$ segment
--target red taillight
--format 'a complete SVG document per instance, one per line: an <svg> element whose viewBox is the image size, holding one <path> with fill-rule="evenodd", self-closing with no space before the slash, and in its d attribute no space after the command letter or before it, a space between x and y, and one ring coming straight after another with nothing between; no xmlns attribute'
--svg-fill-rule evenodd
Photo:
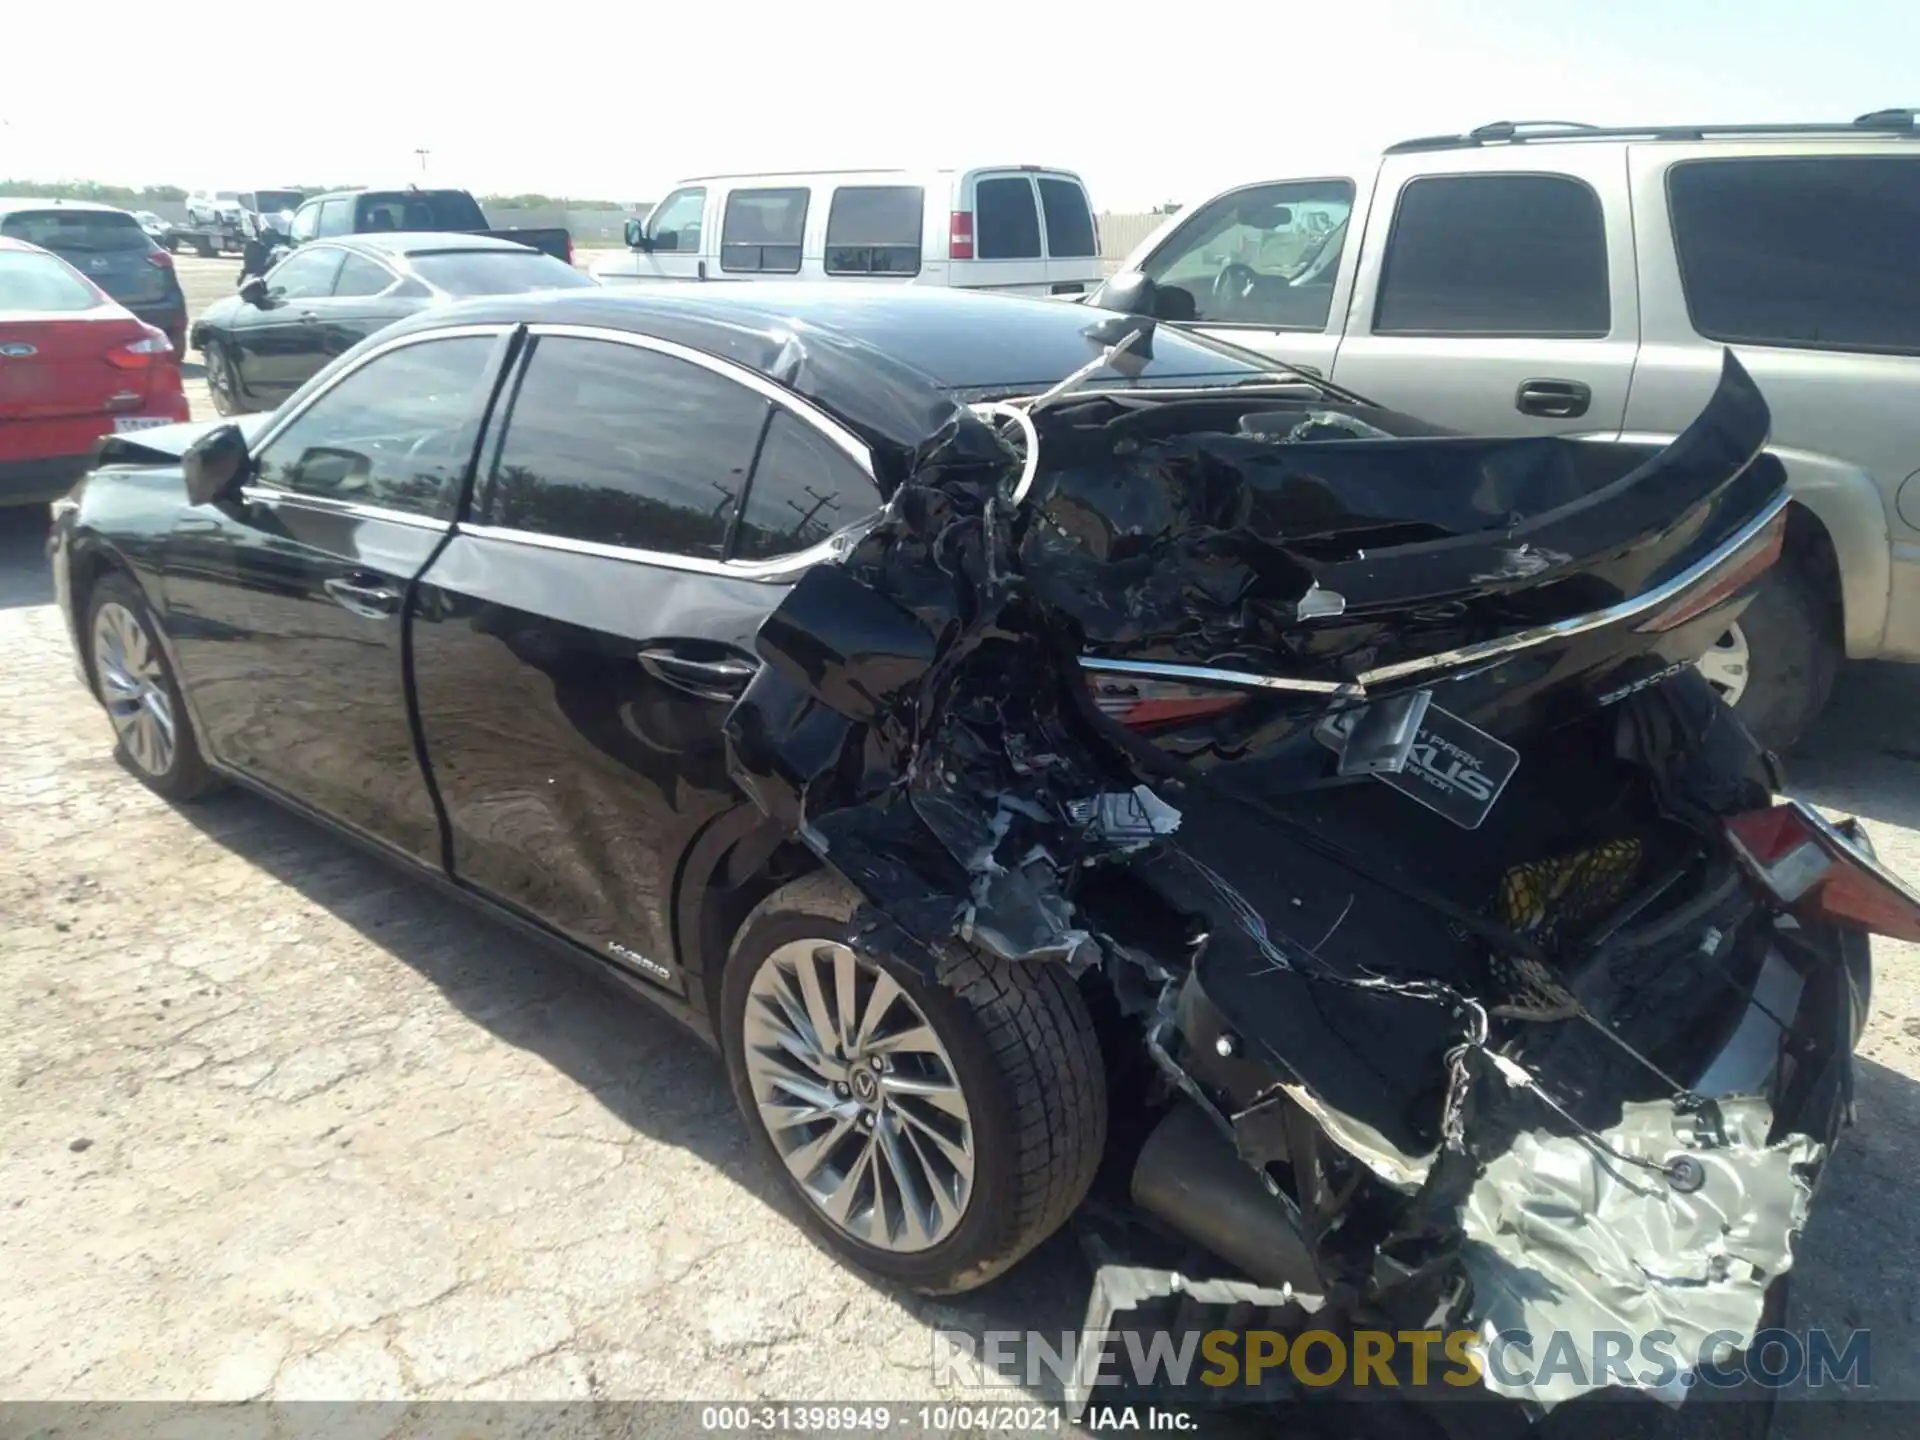
<svg viewBox="0 0 1920 1440"><path fill-rule="evenodd" d="M565 246L565 255L566 263L570 265L574 264L575 255L573 239L570 234L566 237Z"/></svg>
<svg viewBox="0 0 1920 1440"><path fill-rule="evenodd" d="M162 270L170 270L174 268L172 257L163 250L156 250L149 253L145 258L148 263Z"/></svg>
<svg viewBox="0 0 1920 1440"><path fill-rule="evenodd" d="M1085 678L1097 708L1104 714L1135 730L1157 729L1207 718L1232 710L1245 702L1245 694L1169 682L1093 673Z"/></svg>
<svg viewBox="0 0 1920 1440"><path fill-rule="evenodd" d="M108 363L122 369L144 369L164 362L174 355L173 347L163 332L150 326L143 326L144 334L139 339L121 344L108 351L105 357Z"/></svg>
<svg viewBox="0 0 1920 1440"><path fill-rule="evenodd" d="M1737 858L1752 877L1781 908L1804 920L1823 922L1911 941L1920 941L1920 896L1879 866L1867 849L1798 801L1788 801L1770 808L1734 817L1726 821L1726 831Z"/></svg>
<svg viewBox="0 0 1920 1440"><path fill-rule="evenodd" d="M950 215L949 256L950 260L972 260L974 255L973 216L971 212L954 211Z"/></svg>
<svg viewBox="0 0 1920 1440"><path fill-rule="evenodd" d="M1765 528L1694 586L1682 594L1674 604L1642 623L1638 629L1643 633L1656 633L1671 630L1698 616L1746 586L1775 563L1782 552L1787 524L1787 511L1783 509Z"/></svg>

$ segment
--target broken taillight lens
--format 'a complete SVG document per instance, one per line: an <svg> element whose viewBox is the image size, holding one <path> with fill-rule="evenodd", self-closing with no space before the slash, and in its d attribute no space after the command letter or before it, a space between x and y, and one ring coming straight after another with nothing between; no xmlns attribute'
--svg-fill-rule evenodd
<svg viewBox="0 0 1920 1440"><path fill-rule="evenodd" d="M1245 694L1178 683L1098 674L1085 677L1095 703L1102 713L1135 730L1149 730L1204 719L1231 711L1246 702Z"/></svg>
<svg viewBox="0 0 1920 1440"><path fill-rule="evenodd" d="M1776 563L1782 552L1787 526L1787 512L1783 509L1753 539L1732 554L1719 566L1686 591L1669 607L1658 612L1639 626L1642 633L1669 631L1698 616L1740 590Z"/></svg>
<svg viewBox="0 0 1920 1440"><path fill-rule="evenodd" d="M1864 839L1854 839L1797 800L1730 818L1725 828L1736 856L1751 876L1780 907L1802 920L1823 922L1911 941L1920 941L1920 895L1878 865Z"/></svg>

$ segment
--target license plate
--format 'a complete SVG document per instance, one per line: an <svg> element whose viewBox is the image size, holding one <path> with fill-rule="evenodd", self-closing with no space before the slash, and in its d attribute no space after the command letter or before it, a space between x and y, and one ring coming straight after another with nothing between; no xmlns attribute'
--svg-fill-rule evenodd
<svg viewBox="0 0 1920 1440"><path fill-rule="evenodd" d="M117 434L166 426L177 422L165 417L116 417L113 424Z"/></svg>
<svg viewBox="0 0 1920 1440"><path fill-rule="evenodd" d="M1371 730L1389 731L1392 727L1371 727L1366 724L1371 706L1344 713L1338 725L1318 727L1316 736L1343 755L1343 768L1351 773L1368 773L1467 831L1480 827L1519 765L1519 754L1513 748L1431 703L1410 707L1417 717L1411 742L1384 743L1378 753L1391 757L1382 764L1346 765L1346 739L1364 737ZM1384 703L1402 707L1404 699Z"/></svg>

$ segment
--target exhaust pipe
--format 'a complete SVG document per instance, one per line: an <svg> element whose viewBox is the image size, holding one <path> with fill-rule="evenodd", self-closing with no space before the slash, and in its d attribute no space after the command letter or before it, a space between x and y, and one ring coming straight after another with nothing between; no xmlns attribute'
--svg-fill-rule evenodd
<svg viewBox="0 0 1920 1440"><path fill-rule="evenodd" d="M1145 1142L1133 1172L1130 1189L1135 1203L1182 1235L1230 1263L1259 1284L1276 1288L1286 1285L1303 1294L1324 1294L1324 1283L1309 1246L1284 1200L1272 1194L1205 1114L1193 1103L1182 1101L1160 1123Z"/></svg>

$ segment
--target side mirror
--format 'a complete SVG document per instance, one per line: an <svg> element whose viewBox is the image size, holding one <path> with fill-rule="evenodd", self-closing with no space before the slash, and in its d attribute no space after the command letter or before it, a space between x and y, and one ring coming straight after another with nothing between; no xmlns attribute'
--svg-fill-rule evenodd
<svg viewBox="0 0 1920 1440"><path fill-rule="evenodd" d="M245 278L238 287L238 294L245 302L257 308L269 308L270 296L264 276L256 274Z"/></svg>
<svg viewBox="0 0 1920 1440"><path fill-rule="evenodd" d="M181 460L189 501L195 505L212 504L235 493L251 472L251 458L245 436L236 424L223 424L206 433L186 449Z"/></svg>
<svg viewBox="0 0 1920 1440"><path fill-rule="evenodd" d="M1152 317L1157 314L1159 298L1158 287L1152 279L1142 273L1131 271L1116 275L1105 281L1089 302L1098 308L1128 314Z"/></svg>
<svg viewBox="0 0 1920 1440"><path fill-rule="evenodd" d="M652 250L652 245L646 234L644 221L630 218L625 223L624 231L625 243L631 249L643 251Z"/></svg>

